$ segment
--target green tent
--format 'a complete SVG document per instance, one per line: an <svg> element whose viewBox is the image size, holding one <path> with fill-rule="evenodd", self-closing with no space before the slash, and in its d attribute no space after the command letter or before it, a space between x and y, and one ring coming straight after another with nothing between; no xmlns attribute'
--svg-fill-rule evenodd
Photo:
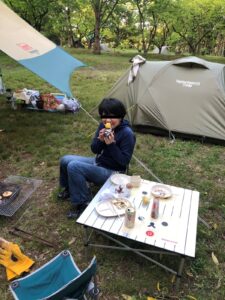
<svg viewBox="0 0 225 300"><path fill-rule="evenodd" d="M196 136L202 138L206 138L220 140L225 140L225 65L216 63L212 63L195 57L188 57L170 61L142 61L138 67L133 65L117 82L106 97L114 97L120 99L126 106L128 113L128 118L134 128L160 133L171 133L176 136Z"/></svg>

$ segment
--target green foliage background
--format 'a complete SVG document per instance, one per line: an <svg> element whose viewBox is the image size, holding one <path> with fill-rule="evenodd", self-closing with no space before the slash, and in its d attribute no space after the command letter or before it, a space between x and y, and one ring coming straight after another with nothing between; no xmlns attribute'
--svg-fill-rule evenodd
<svg viewBox="0 0 225 300"><path fill-rule="evenodd" d="M100 43L106 43L111 47L117 49L132 49L145 54L151 52L156 45L160 50L163 45L169 46L169 52L224 56L224 48L225 26L224 21L225 9L224 0L218 0L144 0L75 0L71 1L65 0L56 0L52 1L38 0L3 0L10 7L32 26L56 43L62 46L77 47L85 46L85 48L92 47L96 35L100 34Z"/></svg>

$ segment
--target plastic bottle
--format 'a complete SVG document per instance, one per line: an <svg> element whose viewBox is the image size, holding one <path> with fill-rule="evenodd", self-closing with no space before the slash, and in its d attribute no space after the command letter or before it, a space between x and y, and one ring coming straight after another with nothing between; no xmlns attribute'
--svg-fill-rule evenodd
<svg viewBox="0 0 225 300"><path fill-rule="evenodd" d="M151 218L156 219L158 218L159 214L159 200L158 198L154 198L153 201L151 212Z"/></svg>
<svg viewBox="0 0 225 300"><path fill-rule="evenodd" d="M148 192L144 191L142 193L142 204L144 205L148 205L150 201L150 196L149 198Z"/></svg>

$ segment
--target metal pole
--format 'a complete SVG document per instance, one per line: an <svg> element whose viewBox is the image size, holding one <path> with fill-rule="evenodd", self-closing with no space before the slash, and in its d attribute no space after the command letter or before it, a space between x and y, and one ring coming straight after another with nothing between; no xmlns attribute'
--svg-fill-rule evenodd
<svg viewBox="0 0 225 300"><path fill-rule="evenodd" d="M113 238L104 233L97 230L96 231L105 237L126 248L138 255L145 258L146 259L152 262L162 268L166 270L175 275L179 274L174 270L170 268L169 268L162 264L151 258L146 255L142 254L141 252L137 251L136 250L131 248L125 244L117 240L116 240Z"/></svg>
<svg viewBox="0 0 225 300"><path fill-rule="evenodd" d="M179 289L180 281L182 274L183 269L185 261L185 256L182 256L180 262L178 271L176 281L176 285L175 287L177 291Z"/></svg>

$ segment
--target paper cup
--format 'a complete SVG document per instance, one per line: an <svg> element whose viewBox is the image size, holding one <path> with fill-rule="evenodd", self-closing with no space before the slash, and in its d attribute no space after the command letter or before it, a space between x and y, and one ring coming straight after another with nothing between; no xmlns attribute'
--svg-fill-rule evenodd
<svg viewBox="0 0 225 300"><path fill-rule="evenodd" d="M139 187L141 183L141 176L137 175L133 175L135 176L131 176L130 183L131 183L133 187Z"/></svg>

